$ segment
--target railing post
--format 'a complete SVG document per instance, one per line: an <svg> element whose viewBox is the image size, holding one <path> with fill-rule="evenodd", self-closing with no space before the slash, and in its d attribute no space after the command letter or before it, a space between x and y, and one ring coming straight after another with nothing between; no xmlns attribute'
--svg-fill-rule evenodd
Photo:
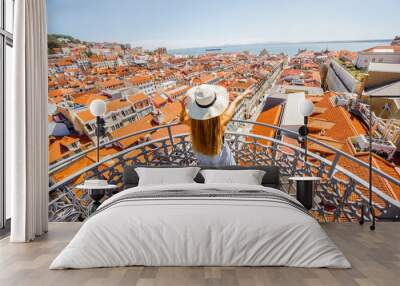
<svg viewBox="0 0 400 286"><path fill-rule="evenodd" d="M237 158L235 158L236 164L239 164L239 151L240 153L239 148L239 136L234 135L236 136L234 136L235 140L235 145L236 153L235 157Z"/></svg>
<svg viewBox="0 0 400 286"><path fill-rule="evenodd" d="M277 155L277 150L278 146L277 148L276 144L271 144L271 155L273 163L275 164Z"/></svg>
<svg viewBox="0 0 400 286"><path fill-rule="evenodd" d="M175 148L174 144L173 137L171 130L171 126L169 124L167 127L168 135L170 142L171 148L172 146L172 153L174 153L175 152ZM166 155L169 155L167 150Z"/></svg>
<svg viewBox="0 0 400 286"><path fill-rule="evenodd" d="M344 192L338 203L334 216L334 220L335 219L339 222L340 222L340 218L342 213L344 212L344 208L352 192L352 190L354 187L354 182L351 178L345 188Z"/></svg>
<svg viewBox="0 0 400 286"><path fill-rule="evenodd" d="M253 143L253 163L257 162L257 138L254 138Z"/></svg>
<svg viewBox="0 0 400 286"><path fill-rule="evenodd" d="M328 175L328 178L331 178L335 171L336 167L337 164L341 156L340 153L336 153L336 154L333 161L331 165L331 167L327 175Z"/></svg>

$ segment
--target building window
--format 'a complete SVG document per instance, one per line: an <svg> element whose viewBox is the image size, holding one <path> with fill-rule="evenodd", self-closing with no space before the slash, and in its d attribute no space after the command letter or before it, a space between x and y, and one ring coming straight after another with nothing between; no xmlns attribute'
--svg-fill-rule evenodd
<svg viewBox="0 0 400 286"><path fill-rule="evenodd" d="M9 220L11 216L11 205L10 194L4 187L4 156L5 152L4 147L4 127L6 126L4 120L4 111L5 99L11 97L11 85L12 65L13 29L14 0L0 0L0 62L1 66L0 71L0 143L0 210L0 229L4 229L1 231L6 231L9 226Z"/></svg>

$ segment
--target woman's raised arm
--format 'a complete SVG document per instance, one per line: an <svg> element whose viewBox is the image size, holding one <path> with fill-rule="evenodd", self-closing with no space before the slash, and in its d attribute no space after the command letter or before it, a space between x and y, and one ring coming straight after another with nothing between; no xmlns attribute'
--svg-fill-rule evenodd
<svg viewBox="0 0 400 286"><path fill-rule="evenodd" d="M181 99L179 101L181 105L181 109L182 107L180 114L180 122L183 124L189 124L189 121L190 119L186 111L186 105L187 97L186 95Z"/></svg>
<svg viewBox="0 0 400 286"><path fill-rule="evenodd" d="M225 127L229 122L232 118L234 114L238 104L244 99L246 95L244 94L240 94L242 95L237 96L230 104L228 108L226 110L221 118L221 125Z"/></svg>

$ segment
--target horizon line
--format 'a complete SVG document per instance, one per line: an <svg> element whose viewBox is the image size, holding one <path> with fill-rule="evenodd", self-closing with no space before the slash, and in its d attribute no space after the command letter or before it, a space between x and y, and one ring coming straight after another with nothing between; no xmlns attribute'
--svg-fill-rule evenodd
<svg viewBox="0 0 400 286"><path fill-rule="evenodd" d="M325 40L311 41L276 41L260 42L256 42L241 44L225 44L221 45L199 46L194 46L183 48L170 48L170 50L183 50L187 49L206 48L214 48L238 46L254 45L269 44L299 44L320 43L336 43L357 42L376 42L391 41L394 39L373 39L351 40L329 40L323 41Z"/></svg>
<svg viewBox="0 0 400 286"><path fill-rule="evenodd" d="M168 50L180 50L202 48L213 48L237 46L255 45L268 44L298 44L321 43L334 43L357 42L371 42L388 41L392 41L394 37L392 38L365 39L341 40L323 40L289 41L267 41L257 42L241 43L237 43L214 45L207 45L193 46L174 48L170 48L166 47ZM69 35L70 34L59 33L48 33L48 35L60 35L69 36L80 41L88 43L106 43L127 44L131 44L134 46L132 42L130 41L123 43L119 41L89 41L83 40L78 37ZM165 47L161 45L156 48L142 48L148 50L153 50L158 48ZM139 46L141 45L136 45Z"/></svg>

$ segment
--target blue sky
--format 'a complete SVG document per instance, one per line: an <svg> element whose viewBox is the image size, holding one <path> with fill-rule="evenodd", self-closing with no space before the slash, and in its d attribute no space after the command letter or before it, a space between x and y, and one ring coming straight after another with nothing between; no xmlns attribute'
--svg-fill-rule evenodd
<svg viewBox="0 0 400 286"><path fill-rule="evenodd" d="M65 33L86 41L113 41L151 48L162 46L169 48L177 48L270 42L283 42L372 39L393 38L396 34L400 34L400 18L396 11L400 11L400 0L327 0L321 1L309 0L161 0L47 0L48 26L49 33Z"/></svg>

